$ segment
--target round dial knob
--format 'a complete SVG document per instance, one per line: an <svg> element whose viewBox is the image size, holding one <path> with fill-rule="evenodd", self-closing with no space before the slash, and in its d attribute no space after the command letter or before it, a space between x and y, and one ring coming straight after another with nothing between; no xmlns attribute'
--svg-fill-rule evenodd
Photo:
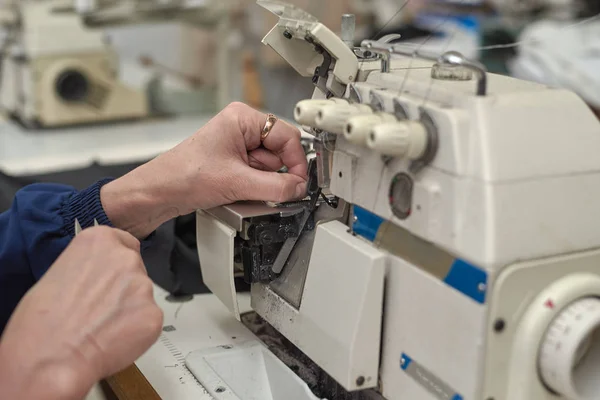
<svg viewBox="0 0 600 400"><path fill-rule="evenodd" d="M339 104L334 104L321 108L318 113L315 121L317 127L325 131L335 134L343 134L344 129L347 122L351 117L358 115L365 115L372 114L373 110L369 106L361 104L349 104L345 105Z"/></svg>
<svg viewBox="0 0 600 400"><path fill-rule="evenodd" d="M385 113L376 113L374 114L360 115L351 117L346 123L343 133L347 140L358 145L366 145L368 135L374 126L383 123L396 121L396 119L393 115Z"/></svg>
<svg viewBox="0 0 600 400"><path fill-rule="evenodd" d="M412 160L420 159L427 148L428 138L427 130L423 124L417 121L400 121L392 123L385 123L374 126L369 133L367 140L368 147L386 156L399 157L406 157Z"/></svg>
<svg viewBox="0 0 600 400"><path fill-rule="evenodd" d="M299 124L308 126L315 127L315 122L318 112L324 107L336 104L349 104L346 100L335 98L330 99L309 99L298 102L294 110L294 118Z"/></svg>
<svg viewBox="0 0 600 400"><path fill-rule="evenodd" d="M600 398L600 299L591 297L578 300L567 307L553 320L546 333L540 348L539 361L539 370L543 381L548 388L570 400L595 400Z"/></svg>

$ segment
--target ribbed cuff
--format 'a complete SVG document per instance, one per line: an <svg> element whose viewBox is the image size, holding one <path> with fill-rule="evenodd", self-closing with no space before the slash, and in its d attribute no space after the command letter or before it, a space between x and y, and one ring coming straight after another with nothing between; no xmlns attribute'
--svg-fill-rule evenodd
<svg viewBox="0 0 600 400"><path fill-rule="evenodd" d="M101 202L100 191L103 186L115 179L113 178L105 178L95 183L89 187L71 196L63 205L61 211L65 226L66 233L70 238L75 238L75 220L77 220L83 230L94 225L94 219L100 225L114 227L104 210ZM155 234L154 232L141 242L141 248L144 249L150 245Z"/></svg>
<svg viewBox="0 0 600 400"><path fill-rule="evenodd" d="M95 219L101 225L113 226L106 214L103 208L100 197L100 190L106 184L114 180L113 178L106 178L95 183L89 187L81 191L76 193L67 200L63 206L61 212L64 219L65 227L68 235L73 238L75 235L75 220L77 220L83 229L93 226Z"/></svg>

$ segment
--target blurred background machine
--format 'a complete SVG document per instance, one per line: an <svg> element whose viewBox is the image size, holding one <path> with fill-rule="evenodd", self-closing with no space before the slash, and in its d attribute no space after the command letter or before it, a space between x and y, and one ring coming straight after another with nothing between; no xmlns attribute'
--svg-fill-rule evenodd
<svg viewBox="0 0 600 400"><path fill-rule="evenodd" d="M187 367L215 399L265 399L508 400L592 400L600 397L600 227L592 216L597 215L600 192L600 123L582 97L568 90L490 73L483 64L451 49L439 54L412 48L390 36L353 45L353 16L344 15L340 37L300 8L275 1L257 1L280 19L262 40L302 76L312 81L314 94L294 107L295 121L313 136L314 158L309 162L307 198L299 202L279 204L247 202L197 212L197 242L204 283L263 342L195 350L185 358ZM234 280L240 274L250 286L252 313L240 313ZM259 388L239 382L264 382ZM256 388L270 393L257 396Z"/></svg>
<svg viewBox="0 0 600 400"><path fill-rule="evenodd" d="M123 65L107 31L112 27L121 27L133 24L147 24L172 20L217 30L224 42L211 56L217 60L211 64L216 68L216 90L211 93L213 106L202 109L197 105L192 111L214 111L231 101L229 89L233 72L239 73L241 65L235 65L236 58L228 58L231 53L227 41L234 29L230 25L233 2L227 1L100 1L24 0L3 5L1 22L6 31L2 49L2 85L0 91L2 108L27 127L53 127L146 118L171 111L177 112L177 105L170 111L164 83L164 76L194 90L198 88L200 78L185 76L184 72L172 71L157 63L148 56L139 57L143 64L127 76L127 65ZM133 82L143 66L163 73L160 80L147 78L143 81ZM188 96L184 100L200 103L207 98Z"/></svg>

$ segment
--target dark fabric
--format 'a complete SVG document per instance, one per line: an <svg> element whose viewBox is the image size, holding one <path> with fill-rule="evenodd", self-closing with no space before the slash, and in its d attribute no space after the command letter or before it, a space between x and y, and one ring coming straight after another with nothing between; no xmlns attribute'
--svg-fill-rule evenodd
<svg viewBox="0 0 600 400"><path fill-rule="evenodd" d="M196 249L195 214L180 217L165 224L158 229L152 242L153 246L146 248L142 253L148 272L154 282L174 295L198 294L210 292L203 282L198 256Z"/></svg>
<svg viewBox="0 0 600 400"><path fill-rule="evenodd" d="M43 274L68 244L74 233L74 218L78 219L83 227L91 226L95 217L99 223L110 224L99 201L99 189L106 181L104 177L109 176L120 177L140 164L129 164L114 166L103 166L95 165L84 169L37 176L13 177L0 173L0 218L0 332L19 300L26 292ZM142 245L142 255L150 277L161 287L176 295L205 293L210 292L203 283L196 249L195 220L194 214L165 223Z"/></svg>
<svg viewBox="0 0 600 400"><path fill-rule="evenodd" d="M94 219L104 222L108 221L101 204L99 193L101 186L110 180L105 180L96 183L81 192L67 185L41 183L28 185L17 192L10 209L0 214L0 331L3 329L14 309L23 296L45 273L70 242L74 235L74 222L76 218L84 222L81 227L91 226Z"/></svg>

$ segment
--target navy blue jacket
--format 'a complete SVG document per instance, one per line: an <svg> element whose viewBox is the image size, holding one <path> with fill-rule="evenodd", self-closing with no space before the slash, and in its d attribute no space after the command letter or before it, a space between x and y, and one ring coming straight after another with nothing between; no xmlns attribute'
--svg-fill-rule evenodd
<svg viewBox="0 0 600 400"><path fill-rule="evenodd" d="M100 188L111 179L105 179L82 191L78 191L68 186L49 184L34 184L21 189L17 194L10 210L0 214L0 333L2 332L11 314L24 294L40 279L73 238L75 218L85 228L93 225L95 219L102 225L112 225L102 207L100 200Z"/></svg>

